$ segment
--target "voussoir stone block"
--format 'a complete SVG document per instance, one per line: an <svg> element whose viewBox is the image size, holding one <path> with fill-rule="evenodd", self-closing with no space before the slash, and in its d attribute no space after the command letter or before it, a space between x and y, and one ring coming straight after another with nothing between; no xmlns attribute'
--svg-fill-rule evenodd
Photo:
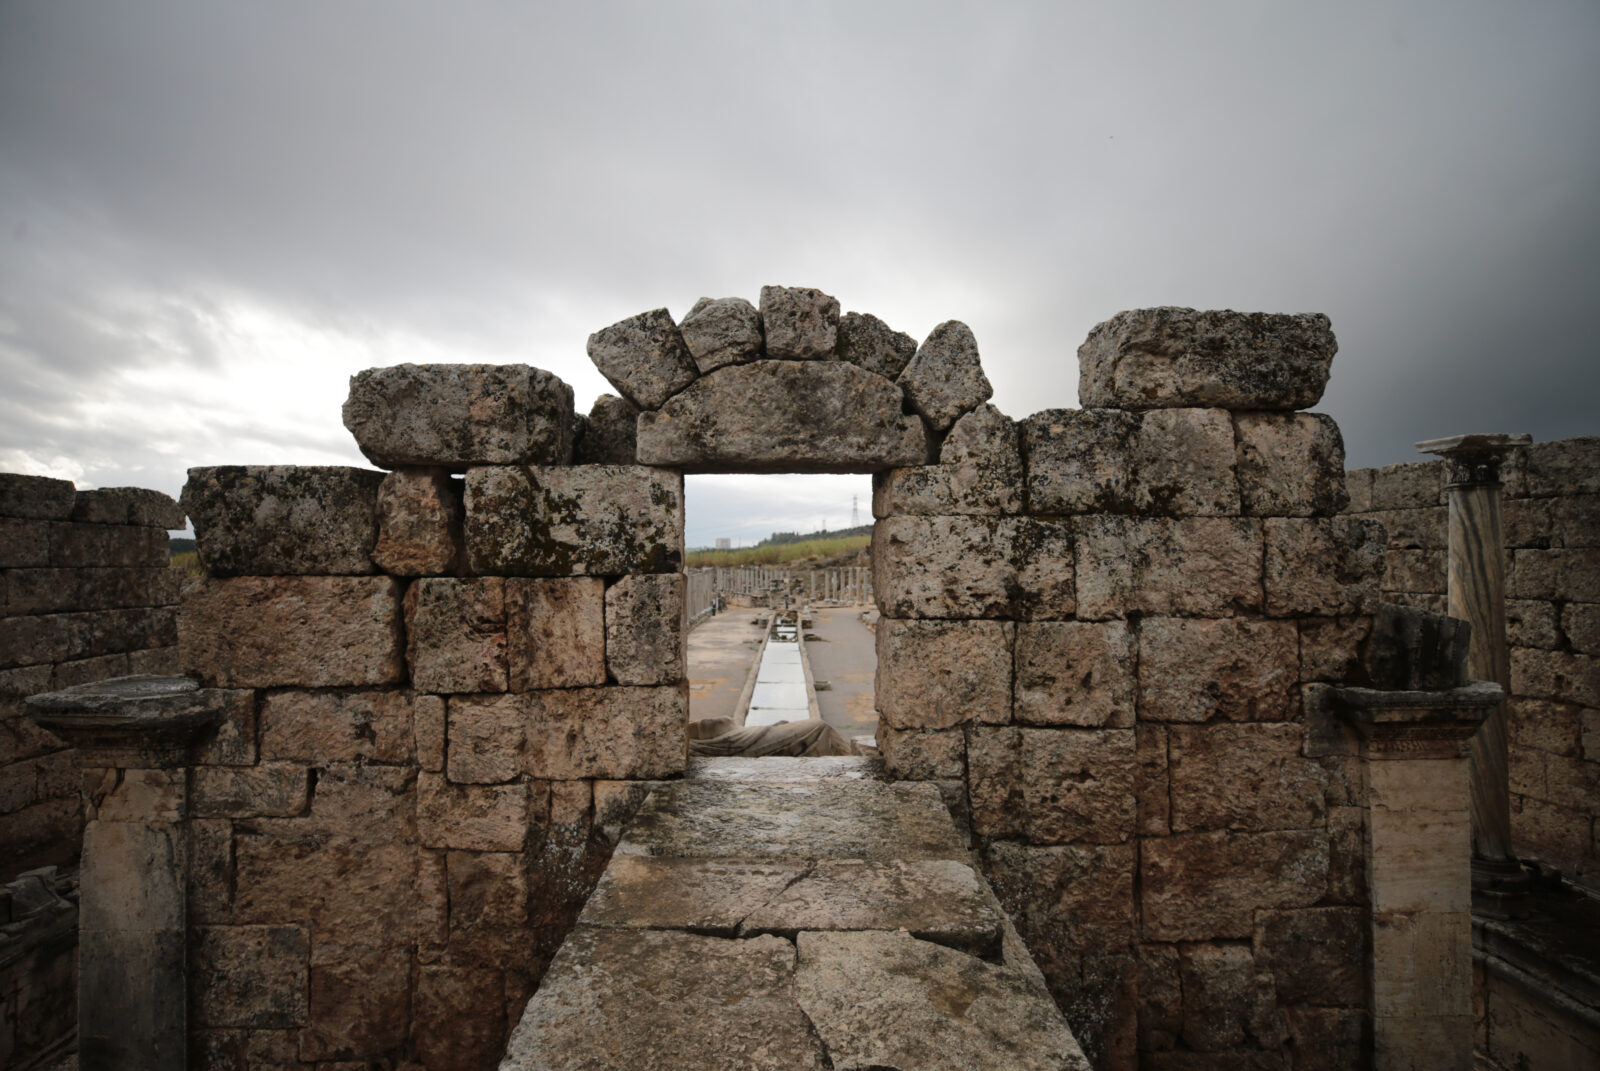
<svg viewBox="0 0 1600 1071"><path fill-rule="evenodd" d="M959 321L951 320L937 326L919 348L897 380L913 409L937 432L947 431L964 414L974 409L993 395L992 387L983 371L975 338L970 328Z"/></svg>
<svg viewBox="0 0 1600 1071"><path fill-rule="evenodd" d="M1294 712L1295 687L1299 674L1297 630L1293 622L1235 618L1207 619L1147 617L1139 625L1139 716L1142 721L1175 722L1202 722L1217 718L1230 721L1286 721Z"/></svg>
<svg viewBox="0 0 1600 1071"><path fill-rule="evenodd" d="M178 613L179 648L185 674L199 678L207 687L321 687L396 684L405 680L400 585L388 577L241 577L198 580L188 587Z"/></svg>
<svg viewBox="0 0 1600 1071"><path fill-rule="evenodd" d="M567 578L507 578L505 587L510 691L521 692L543 689L596 686L606 684L605 601L604 581L597 577Z"/></svg>
<svg viewBox="0 0 1600 1071"><path fill-rule="evenodd" d="M465 555L463 527L463 482L451 478L447 468L402 468L385 475L377 493L378 538L371 558L383 572L397 576L437 576L453 574L463 566Z"/></svg>
<svg viewBox="0 0 1600 1071"><path fill-rule="evenodd" d="M682 573L626 576L605 591L605 659L610 680L622 685L649 685L670 684L686 679L685 642L687 634L685 577Z"/></svg>
<svg viewBox="0 0 1600 1071"><path fill-rule="evenodd" d="M761 312L743 298L710 299L702 297L691 309L679 326L683 339L701 374L707 373L725 365L739 363L759 358L764 350Z"/></svg>
<svg viewBox="0 0 1600 1071"><path fill-rule="evenodd" d="M1199 406L1254 410L1303 409L1315 404L1322 395L1337 346L1328 318L1321 314L1275 314L1162 307L1122 312L1095 327L1079 350L1080 377L1079 398L1083 406L1138 409Z"/></svg>
<svg viewBox="0 0 1600 1071"><path fill-rule="evenodd" d="M575 441L574 460L576 464L598 464L631 465L636 461L636 427L639 408L628 400L614 395L603 394L597 397Z"/></svg>
<svg viewBox="0 0 1600 1071"><path fill-rule="evenodd" d="M760 297L760 316L765 335L765 352L769 358L791 360L826 360L834 355L840 318L840 305L837 299L814 288L763 286Z"/></svg>
<svg viewBox="0 0 1600 1071"><path fill-rule="evenodd" d="M662 308L635 315L590 335L587 351L597 368L622 396L644 410L653 410L695 380L698 369L679 329L668 311Z"/></svg>
<svg viewBox="0 0 1600 1071"><path fill-rule="evenodd" d="M225 466L190 469L182 497L183 508L193 522L199 559L212 576L353 576L373 573L372 555L377 539L377 495L385 474L376 471L334 466Z"/></svg>
<svg viewBox="0 0 1600 1071"><path fill-rule="evenodd" d="M971 721L1005 724L1010 718L1013 623L996 621L928 621L881 618L876 631L877 674L875 683L881 722L893 729L945 729Z"/></svg>
<svg viewBox="0 0 1600 1071"><path fill-rule="evenodd" d="M929 452L925 431L916 418L903 414L901 391L890 381L850 364L766 360L721 368L701 378L653 412L642 413L638 422L638 458L644 464L669 466L688 472L847 472L926 463Z"/></svg>
<svg viewBox="0 0 1600 1071"><path fill-rule="evenodd" d="M1023 470L1017 424L991 404L986 403L957 420L942 445L938 464L874 472L873 516L882 518L905 514L998 516L1022 512Z"/></svg>
<svg viewBox="0 0 1600 1071"><path fill-rule="evenodd" d="M1135 732L1131 729L1060 729L975 726L968 740L969 786L974 831L988 837L1019 838L1035 843L1124 843L1134 834L1138 803L1134 788L1137 769Z"/></svg>
<svg viewBox="0 0 1600 1071"><path fill-rule="evenodd" d="M590 465L573 467L488 467L468 469L466 480L466 536L471 572L482 575L541 576L604 575L677 572L682 562L683 518L682 476L676 472L639 466Z"/></svg>
<svg viewBox="0 0 1600 1071"><path fill-rule="evenodd" d="M1135 677L1135 643L1125 622L1042 621L1018 623L1016 645L1016 680L1012 719L1020 724L1039 726L1131 727L1134 721Z"/></svg>
<svg viewBox="0 0 1600 1071"><path fill-rule="evenodd" d="M343 407L343 420L364 455L379 467L442 466L457 471L476 464L566 464L570 460L574 427L573 390L554 374L525 365L404 364L362 371L351 378L350 393Z"/></svg>
<svg viewBox="0 0 1600 1071"><path fill-rule="evenodd" d="M1218 618L1260 610L1262 599L1262 521L1255 519L1216 517L1183 518L1092 516L1076 520L1076 614L1083 619L1103 619L1143 613L1174 613Z"/></svg>
<svg viewBox="0 0 1600 1071"><path fill-rule="evenodd" d="M1342 512L1350 502L1346 487L1342 436L1335 421L1324 414L1252 412L1234 414L1237 443L1237 471L1243 512L1248 515L1279 516L1329 516Z"/></svg>
<svg viewBox="0 0 1600 1071"><path fill-rule="evenodd" d="M838 359L861 367L891 380L897 379L916 351L917 343L910 335L895 331L879 318L870 314L851 312L844 315L839 321L835 354Z"/></svg>
<svg viewBox="0 0 1600 1071"><path fill-rule="evenodd" d="M1230 516L1239 514L1240 501L1235 472L1234 430L1229 414L1223 409L1172 408L1147 411L1109 409L1047 410L1027 418L1020 424L1027 466L1028 506L1032 513L1100 513L1195 516Z"/></svg>

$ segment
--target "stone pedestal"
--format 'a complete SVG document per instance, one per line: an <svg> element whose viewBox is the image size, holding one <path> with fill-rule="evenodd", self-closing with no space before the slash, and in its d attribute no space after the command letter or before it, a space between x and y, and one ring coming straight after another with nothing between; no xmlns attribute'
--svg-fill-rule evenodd
<svg viewBox="0 0 1600 1071"><path fill-rule="evenodd" d="M1360 688L1333 688L1334 708L1360 733L1366 786L1367 876L1372 925L1370 974L1376 1071L1472 1071L1472 1023L1471 851L1466 744L1504 694L1494 683L1474 681L1463 687L1439 691L1388 691Z"/></svg>
<svg viewBox="0 0 1600 1071"><path fill-rule="evenodd" d="M1528 435L1473 434L1419 442L1416 449L1445 458L1448 495L1447 613L1469 623L1471 631L1468 659L1468 676L1510 688L1509 648L1506 635L1504 541L1501 508L1500 464L1511 451L1532 441ZM1505 918L1518 913L1518 897L1527 890L1527 876L1513 852L1511 842L1506 711L1503 702L1492 711L1470 743L1474 907L1482 913Z"/></svg>
<svg viewBox="0 0 1600 1071"><path fill-rule="evenodd" d="M84 771L86 824L83 842L79 936L79 1068L83 1071L181 1071L186 1065L187 1024L186 933L186 765L190 746L215 724L223 710L214 693L187 679L145 676L119 678L32 697L27 702L34 721L76 747Z"/></svg>

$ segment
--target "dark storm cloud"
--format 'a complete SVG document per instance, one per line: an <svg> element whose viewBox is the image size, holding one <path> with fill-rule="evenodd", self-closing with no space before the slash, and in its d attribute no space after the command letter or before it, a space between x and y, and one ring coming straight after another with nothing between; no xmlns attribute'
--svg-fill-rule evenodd
<svg viewBox="0 0 1600 1071"><path fill-rule="evenodd" d="M184 462L356 458L337 421L344 374L401 355L539 362L575 384L582 404L606 388L583 356L588 331L659 304L679 315L701 294L755 296L763 282L817 285L919 337L952 316L974 326L999 405L1014 416L1075 402L1076 347L1093 324L1124 308L1163 304L1330 313L1342 345L1324 407L1342 422L1352 465L1407 459L1415 439L1466 430L1519 430L1547 438L1596 432L1600 366L1587 322L1600 281L1600 136L1590 114L1600 94L1600 8L1583 3L963 5L915 4L400 4L10 3L0 13L0 454L79 458L94 481L120 483L119 464L173 490ZM283 396L260 366L283 360ZM261 386L233 399L223 387L238 378Z"/></svg>

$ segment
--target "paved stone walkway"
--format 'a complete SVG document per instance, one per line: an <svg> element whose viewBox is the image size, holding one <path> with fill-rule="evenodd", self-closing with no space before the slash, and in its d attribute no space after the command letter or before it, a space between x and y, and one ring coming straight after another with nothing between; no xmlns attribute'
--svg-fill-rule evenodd
<svg viewBox="0 0 1600 1071"><path fill-rule="evenodd" d="M657 1069L956 1069L1089 1071L1087 1063L987 884L977 874L934 785L880 781L868 759L765 759L698 760L687 779L659 784L626 830L610 865L512 1035L501 1071L573 1071L604 1068Z"/></svg>
<svg viewBox="0 0 1600 1071"><path fill-rule="evenodd" d="M806 631L817 638L805 645L814 680L828 682L828 688L816 692L821 717L847 739L872 739L877 726L874 690L876 660L874 634L861 621L862 605L817 607L813 615L814 626Z"/></svg>
<svg viewBox="0 0 1600 1071"><path fill-rule="evenodd" d="M766 610L730 607L725 611L702 622L690 632L687 642L687 662L690 685L690 710L692 719L736 716L742 692L764 634L763 628L751 624L752 617L765 616Z"/></svg>

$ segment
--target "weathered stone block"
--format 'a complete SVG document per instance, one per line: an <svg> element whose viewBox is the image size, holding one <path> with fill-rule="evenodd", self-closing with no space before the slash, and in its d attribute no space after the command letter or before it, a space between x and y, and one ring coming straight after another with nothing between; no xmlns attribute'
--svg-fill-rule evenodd
<svg viewBox="0 0 1600 1071"><path fill-rule="evenodd" d="M484 851L522 851L527 838L532 814L528 785L521 783L498 785L454 785L446 781L444 776L425 772L418 775L417 824L420 841L424 847Z"/></svg>
<svg viewBox="0 0 1600 1071"><path fill-rule="evenodd" d="M427 578L414 581L406 591L407 658L413 685L420 691L435 693L501 692L507 689L507 620L502 579L498 578L453 579Z"/></svg>
<svg viewBox="0 0 1600 1071"><path fill-rule="evenodd" d="M588 353L597 368L622 396L643 410L653 410L694 381L698 373L694 359L670 314L664 308L645 312L593 333L588 340Z"/></svg>
<svg viewBox="0 0 1600 1071"><path fill-rule="evenodd" d="M523 769L526 703L522 695L453 696L447 703L448 718L447 774L452 783L494 784L514 781Z"/></svg>
<svg viewBox="0 0 1600 1071"><path fill-rule="evenodd" d="M1368 924L1361 909L1348 907L1324 907L1290 911L1266 911L1257 916L1253 945L1257 966L1271 974L1279 1000L1285 1004L1341 1005L1359 1008L1366 1004L1366 982L1365 971Z"/></svg>
<svg viewBox="0 0 1600 1071"><path fill-rule="evenodd" d="M681 685L651 688L616 687L568 689L533 692L521 697L526 705L526 771L532 777L550 780L660 778L683 773L687 762L685 725L688 717L687 687Z"/></svg>
<svg viewBox="0 0 1600 1071"><path fill-rule="evenodd" d="M898 618L994 618L1015 616L1015 605L1019 592L1016 564L1016 536L1020 521L1014 518L897 516L880 521L874 526L871 558L874 590L878 606L885 615Z"/></svg>
<svg viewBox="0 0 1600 1071"><path fill-rule="evenodd" d="M1373 613L1379 600L1384 552L1384 529L1374 521L1343 518L1265 519L1264 583L1268 616L1337 616Z"/></svg>
<svg viewBox="0 0 1600 1071"><path fill-rule="evenodd" d="M610 681L625 685L673 684L686 678L685 647L687 628L684 574L676 573L624 577L605 591L605 660Z"/></svg>
<svg viewBox="0 0 1600 1071"><path fill-rule="evenodd" d="M1125 946L1134 938L1134 850L1132 844L1036 846L995 840L985 847L984 868L1000 901L1030 943L1080 952L1100 952Z"/></svg>
<svg viewBox="0 0 1600 1071"><path fill-rule="evenodd" d="M890 380L896 380L917 350L917 343L910 335L895 331L877 317L870 314L851 312L841 318L838 325L835 355L838 359L858 366Z"/></svg>
<svg viewBox="0 0 1600 1071"><path fill-rule="evenodd" d="M177 621L185 673L212 687L325 687L396 684L405 679L399 583L387 577L244 577L200 580L188 588Z"/></svg>
<svg viewBox="0 0 1600 1071"><path fill-rule="evenodd" d="M1348 470L1345 475L1345 486L1348 498L1347 512L1355 514L1365 514L1373 509L1372 501L1373 469Z"/></svg>
<svg viewBox="0 0 1600 1071"><path fill-rule="evenodd" d="M1135 788L1138 806L1138 832L1144 836L1165 836L1171 832L1171 804L1168 762L1168 727L1155 724L1143 723L1136 726L1136 757L1137 765Z"/></svg>
<svg viewBox="0 0 1600 1071"><path fill-rule="evenodd" d="M1190 833L1143 841L1140 858L1140 883L1144 940L1183 941L1251 937L1256 911L1308 907L1322 899L1328 885L1328 846L1326 833L1313 830L1250 833Z"/></svg>
<svg viewBox="0 0 1600 1071"><path fill-rule="evenodd" d="M1404 548L1387 550L1384 555L1384 568L1381 590L1388 592L1443 593L1446 588L1446 575L1447 555L1445 551Z"/></svg>
<svg viewBox="0 0 1600 1071"><path fill-rule="evenodd" d="M223 711L214 731L208 739L203 737L191 750L191 762L196 765L251 766L259 759L258 735L259 725L256 706L256 692L248 689L231 691L217 689L214 694L223 705Z"/></svg>
<svg viewBox="0 0 1600 1071"><path fill-rule="evenodd" d="M676 572L682 567L683 493L681 474L639 466L592 465L566 468L470 468L466 482L466 535L472 572L479 575L558 576Z"/></svg>
<svg viewBox="0 0 1600 1071"><path fill-rule="evenodd" d="M583 422L574 447L574 463L585 464L635 465L637 458L636 439L639 408L628 400L609 394L602 394L596 398L587 417Z"/></svg>
<svg viewBox="0 0 1600 1071"><path fill-rule="evenodd" d="M1287 1007L1283 1011L1294 1051L1294 1071L1344 1071L1361 1065L1364 1055L1372 1051L1370 1016L1365 1010L1357 1008Z"/></svg>
<svg viewBox="0 0 1600 1071"><path fill-rule="evenodd" d="M640 414L637 435L638 458L645 464L675 467L687 472L843 472L924 464L930 450L921 422L903 413L901 391L890 381L845 362L806 363L766 360L726 367L701 378L654 412Z"/></svg>
<svg viewBox="0 0 1600 1071"><path fill-rule="evenodd" d="M1134 721L1134 642L1125 622L1115 621L1103 623L1062 621L1058 622L1021 622L1017 627L1015 662L1016 672L1013 718L1018 724L1042 726L1067 725L1086 727L1131 727Z"/></svg>
<svg viewBox="0 0 1600 1071"><path fill-rule="evenodd" d="M1590 707L1600 707L1600 658L1578 653L1516 648L1511 651L1511 693L1579 704Z"/></svg>
<svg viewBox="0 0 1600 1071"><path fill-rule="evenodd" d="M1544 752L1576 759L1582 756L1582 707L1524 697L1512 696L1507 701L1507 722L1513 747Z"/></svg>
<svg viewBox="0 0 1600 1071"><path fill-rule="evenodd" d="M1600 601L1600 548L1546 550L1518 550L1514 552L1512 568L1508 577L1508 592L1512 597L1530 599L1558 599L1592 603Z"/></svg>
<svg viewBox="0 0 1600 1071"><path fill-rule="evenodd" d="M1080 374L1079 399L1083 406L1139 409L1198 406L1256 410L1303 409L1315 404L1321 398L1336 345L1328 318L1320 314L1271 314L1164 307L1123 312L1095 327L1078 351Z"/></svg>
<svg viewBox="0 0 1600 1071"><path fill-rule="evenodd" d="M972 729L968 741L969 787L974 831L983 836L1021 838L1036 844L1075 843L1123 843L1133 835L1136 819L1134 788L1137 764L1135 735L1132 729L1041 729L979 726Z"/></svg>
<svg viewBox="0 0 1600 1071"><path fill-rule="evenodd" d="M50 554L48 565L60 568L128 567L165 568L169 565L169 541L165 530L143 527L51 522L48 531Z"/></svg>
<svg viewBox="0 0 1600 1071"><path fill-rule="evenodd" d="M1235 413L1237 468L1241 505L1245 515L1284 516L1329 516L1342 512L1349 505L1344 468L1344 447L1337 423L1322 413Z"/></svg>
<svg viewBox="0 0 1600 1071"><path fill-rule="evenodd" d="M1258 610L1261 605L1261 520L1230 518L1131 518L1094 515L1076 523L1076 613L1083 619L1105 619L1143 613L1219 617Z"/></svg>
<svg viewBox="0 0 1600 1071"><path fill-rule="evenodd" d="M1008 622L974 621L939 622L882 618L876 630L877 677L876 692L881 723L895 729L945 729L971 721L1005 723L1010 717L1014 625Z"/></svg>
<svg viewBox="0 0 1600 1071"><path fill-rule="evenodd" d="M606 684L605 594L604 581L597 577L552 579L508 578L505 589L511 691L521 692L552 688L596 686Z"/></svg>
<svg viewBox="0 0 1600 1071"><path fill-rule="evenodd" d="M1280 721L1292 717L1294 692L1298 676L1298 649L1296 629L1292 623L1241 619L1151 618L1141 621L1139 633L1139 711L1141 720L1172 722L1202 722L1217 718L1235 721Z"/></svg>
<svg viewBox="0 0 1600 1071"><path fill-rule="evenodd" d="M182 496L183 508L193 521L198 554L212 576L361 575L373 572L372 554L377 538L377 494L384 475L375 471L332 466L226 466L191 469Z"/></svg>
<svg viewBox="0 0 1600 1071"><path fill-rule="evenodd" d="M879 519L909 515L962 515L994 517L1021 512L1023 501L1020 474L977 463L961 463L890 469L873 474L873 516Z"/></svg>
<svg viewBox="0 0 1600 1071"><path fill-rule="evenodd" d="M1600 493L1600 437L1581 437L1551 442L1533 443L1526 450L1527 493L1538 498Z"/></svg>
<svg viewBox="0 0 1600 1071"><path fill-rule="evenodd" d="M1586 603L1568 603L1562 610L1561 625L1567 641L1575 651L1591 655L1600 654L1600 604ZM1543 646L1538 644L1518 644L1514 645L1531 646Z"/></svg>
<svg viewBox="0 0 1600 1071"><path fill-rule="evenodd" d="M1365 666L1365 657L1372 626L1371 618L1362 616L1341 618L1311 618L1299 620L1300 648L1300 676L1302 683L1313 681L1365 685L1370 683Z"/></svg>
<svg viewBox="0 0 1600 1071"><path fill-rule="evenodd" d="M1600 547L1600 495L1573 495L1562 499L1549 500L1550 515L1549 530L1551 544L1569 549ZM1508 532L1507 545L1515 545L1511 540Z"/></svg>
<svg viewBox="0 0 1600 1071"><path fill-rule="evenodd" d="M1232 516L1240 512L1239 488L1235 475L1234 429L1228 413L1221 409L1172 409L1143 412L1115 409L1057 410L1038 412L1020 424L1027 462L1028 506L1036 514L1079 513L1152 514L1191 516Z"/></svg>
<svg viewBox="0 0 1600 1071"><path fill-rule="evenodd" d="M165 594L164 585L157 589L157 581L168 572L163 568L83 568L79 569L15 569L0 575L0 591L6 592L1 605L9 616L138 607L156 605Z"/></svg>
<svg viewBox="0 0 1600 1071"><path fill-rule="evenodd" d="M416 1053L428 1071L474 1071L491 1066L504 1052L508 1027L503 1009L507 974L503 970L438 966L428 966L419 970L411 1035Z"/></svg>
<svg viewBox="0 0 1600 1071"><path fill-rule="evenodd" d="M1444 505L1443 469L1441 461L1418 461L1389 465L1372 470L1371 511L1406 510Z"/></svg>
<svg viewBox="0 0 1600 1071"><path fill-rule="evenodd" d="M75 497L74 485L68 481L39 476L0 472L0 517L48 520L65 520L71 515Z"/></svg>
<svg viewBox="0 0 1600 1071"><path fill-rule="evenodd" d="M302 1060L357 1061L381 1059L402 1048L407 1036L410 989L410 953L403 947L349 947L325 942L319 937L312 951L307 993L307 1024L298 1037L298 1054Z"/></svg>
<svg viewBox="0 0 1600 1071"><path fill-rule="evenodd" d="M50 566L49 522L40 520L0 518L0 568L40 568Z"/></svg>
<svg viewBox="0 0 1600 1071"><path fill-rule="evenodd" d="M1304 731L1300 724L1239 724L1219 723L1200 726L1178 725L1168 727L1171 822L1174 833L1208 830L1258 831L1321 827L1324 817L1324 774L1319 765L1301 755Z"/></svg>
<svg viewBox="0 0 1600 1071"><path fill-rule="evenodd" d="M964 780L966 771L966 751L965 736L960 729L928 731L896 729L883 725L876 731L876 740L883 757L885 769L892 778L903 780Z"/></svg>
<svg viewBox="0 0 1600 1071"><path fill-rule="evenodd" d="M267 763L246 767L196 766L191 773L190 807L192 815L202 818L288 817L305 813L309 800L308 767L293 763Z"/></svg>
<svg viewBox="0 0 1600 1071"><path fill-rule="evenodd" d="M1382 603L1375 614L1368 656L1368 673L1374 687L1399 690L1436 690L1456 688L1466 684L1470 626L1465 621L1413 607Z"/></svg>
<svg viewBox="0 0 1600 1071"><path fill-rule="evenodd" d="M840 306L837 299L813 288L763 286L760 297L760 316L765 335L765 352L770 358L793 360L827 360L834 354L840 317Z"/></svg>
<svg viewBox="0 0 1600 1071"><path fill-rule="evenodd" d="M463 482L451 478L447 468L406 468L389 473L380 484L376 501L378 536L371 558L380 570L391 575L412 577L451 575L460 571L465 562L463 523Z"/></svg>
<svg viewBox="0 0 1600 1071"><path fill-rule="evenodd" d="M196 1026L268 1029L302 1026L307 1016L307 985L310 940L306 928L296 925L248 925L244 926L202 926L194 928L189 963L192 978L205 979L204 985L193 986L191 994Z"/></svg>
<svg viewBox="0 0 1600 1071"><path fill-rule="evenodd" d="M530 969L537 951L529 929L528 859L520 852L449 852L447 875L449 931L448 944L449 961L454 965Z"/></svg>
<svg viewBox="0 0 1600 1071"><path fill-rule="evenodd" d="M982 369L977 344L970 327L953 319L937 326L919 348L897 380L908 403L936 432L946 431L964 414L974 409L993 395L992 387Z"/></svg>
<svg viewBox="0 0 1600 1071"><path fill-rule="evenodd" d="M183 511L171 497L161 492L142 488L115 487L76 492L70 520L91 523L158 527L164 529L182 529L185 523Z"/></svg>
<svg viewBox="0 0 1600 1071"><path fill-rule="evenodd" d="M1250 949L1239 945L1199 944L1180 946L1180 969L1185 1003L1180 1037L1192 1049L1201 1052L1224 1052L1253 1045L1275 1050L1288 1036L1268 977L1258 974Z"/></svg>
<svg viewBox="0 0 1600 1071"><path fill-rule="evenodd" d="M328 762L371 762L395 765L411 761L415 755L414 707L436 701L407 691L376 689L316 691L293 689L262 693L260 709L260 744L263 761L287 760L319 765Z"/></svg>
<svg viewBox="0 0 1600 1071"><path fill-rule="evenodd" d="M679 326L683 340L700 373L704 374L726 365L757 359L764 353L761 312L743 298L710 299L702 297L691 309Z"/></svg>

